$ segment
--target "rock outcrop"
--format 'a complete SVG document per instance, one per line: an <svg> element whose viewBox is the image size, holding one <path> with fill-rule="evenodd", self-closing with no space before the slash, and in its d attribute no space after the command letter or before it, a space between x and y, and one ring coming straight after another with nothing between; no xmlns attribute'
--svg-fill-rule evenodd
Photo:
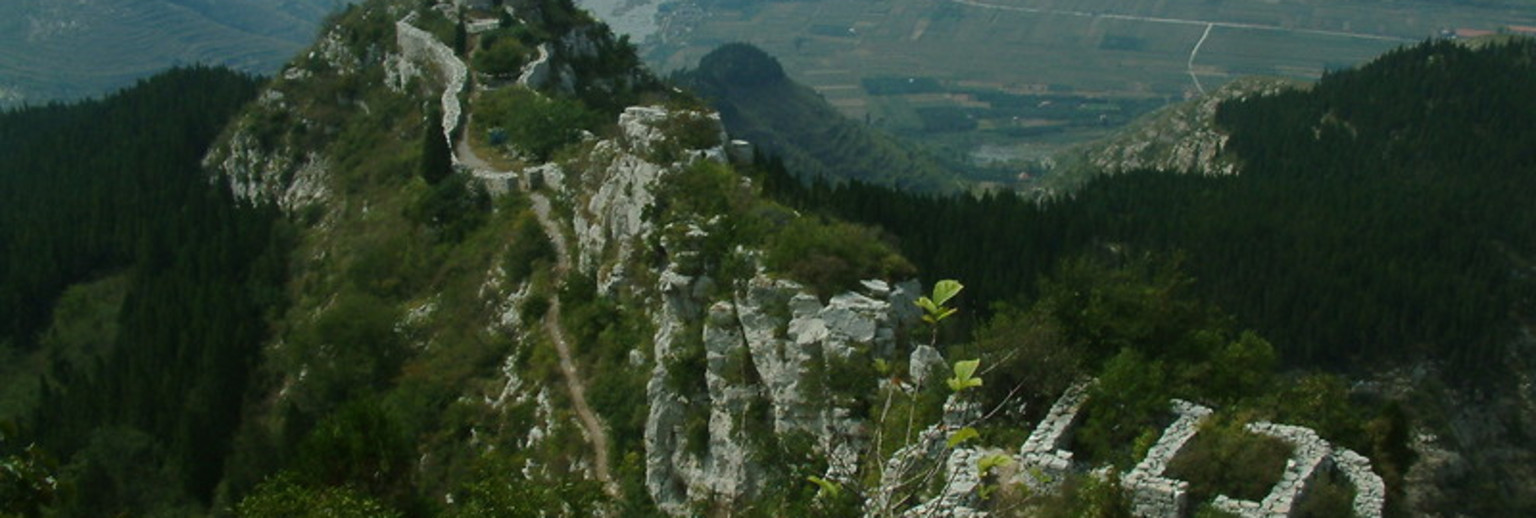
<svg viewBox="0 0 1536 518"><path fill-rule="evenodd" d="M1067 150L1052 161L1057 164L1053 183L1046 188L1054 194L1069 192L1096 174L1116 174L1145 169L1151 169L1209 175L1226 175L1239 173L1239 164L1222 152L1229 137L1215 123L1216 110L1223 101L1254 96L1273 95L1296 84L1276 79L1244 78L1229 83L1197 99L1170 106L1139 119L1106 139Z"/></svg>
<svg viewBox="0 0 1536 518"><path fill-rule="evenodd" d="M898 328L912 324L893 306L910 305L916 287L908 285L866 293L840 293L825 304L796 283L759 274L732 291L724 300L711 300L712 279L681 274L675 266L662 275L663 311L658 315L654 371L647 390L651 406L646 428L648 490L665 512L683 513L689 501L751 497L758 487L745 425L747 406L758 402L766 406L768 422L757 424L759 433L787 434L802 433L812 438L815 451L827 459L826 479L842 482L855 480L859 454L868 446L867 419L855 412L856 401L842 399L824 389L839 364L870 361L870 351L892 346ZM701 340L706 356L708 444L700 448L687 433L689 412L696 412L694 404L667 383L674 367L669 361L685 354L691 340ZM701 315L703 325L695 331L688 323Z"/></svg>

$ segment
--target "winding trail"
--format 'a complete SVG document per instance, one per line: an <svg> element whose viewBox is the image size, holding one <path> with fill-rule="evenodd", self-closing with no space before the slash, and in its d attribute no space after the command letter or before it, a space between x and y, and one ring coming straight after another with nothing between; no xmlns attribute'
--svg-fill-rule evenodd
<svg viewBox="0 0 1536 518"><path fill-rule="evenodd" d="M585 394L585 383L578 370L561 323L561 303L557 290L550 300L550 306L543 319L545 331L556 350L561 370L575 411L594 452L594 473L608 494L616 499L621 497L621 492L611 475L609 438L605 427L596 413L591 409ZM550 202L544 194L536 191L528 191L536 217L544 232L555 248L556 256L555 276L558 284L562 284L571 264L570 254L565 237L552 213ZM455 148L460 164L470 168L477 177L504 174L477 155L467 141L461 140Z"/></svg>
<svg viewBox="0 0 1536 518"><path fill-rule="evenodd" d="M616 498L620 497L620 489L611 477L609 458L609 442L606 429L588 403L585 394L585 385L572 358L571 350L560 323L561 302L557 293L551 300L550 307L544 317L544 325L550 340L554 344L574 407L594 450L595 473L609 495ZM561 284L570 267L570 257L564 236L551 214L549 201L542 193L530 192L534 211L541 226L554 246L557 258L556 275Z"/></svg>

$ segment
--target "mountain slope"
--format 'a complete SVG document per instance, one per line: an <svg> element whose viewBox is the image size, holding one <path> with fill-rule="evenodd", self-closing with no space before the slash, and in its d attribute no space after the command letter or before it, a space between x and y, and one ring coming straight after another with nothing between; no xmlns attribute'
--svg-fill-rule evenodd
<svg viewBox="0 0 1536 518"><path fill-rule="evenodd" d="M67 100L100 95L177 64L222 65L253 73L271 73L313 39L323 16L349 2L338 0L298 0L282 2L247 0L157 0L153 1L99 0L60 2L45 0L15 0L0 5L0 106L24 103L41 104L51 100Z"/></svg>
<svg viewBox="0 0 1536 518"><path fill-rule="evenodd" d="M70 287L57 305L49 350L76 351L138 325L147 342L81 376L65 362L32 362L50 379L22 432L65 461L56 469L13 441L0 444L0 462L50 474L82 491L62 495L48 511L65 517L134 513L361 516L823 516L957 514L1209 513L1258 506L1321 515L1398 515L1423 509L1520 510L1522 500L1481 505L1484 477L1458 481L1425 505L1425 479L1454 475L1454 444L1417 438L1463 432L1439 406L1447 392L1400 389L1435 381L1436 363L1412 364L1415 373L1359 385L1344 361L1392 355L1391 339L1333 351L1320 341L1352 321L1402 323L1392 304L1355 312L1339 270L1377 280L1348 262L1415 239L1396 235L1340 247L1336 237L1404 214L1389 200L1335 188L1341 198L1370 200L1362 218L1327 203L1317 222L1298 218L1298 237L1316 236L1323 276L1313 281L1263 261L1230 268L1254 279L1220 278L1222 261L1251 246L1225 233L1253 223L1253 209L1255 195L1231 183L1262 174L1219 177L1130 173L1094 181L1080 198L1042 207L1003 195L952 198L889 192L861 184L797 186L782 163L732 155L720 116L686 93L663 87L638 65L633 48L565 0L516 0L512 18L478 20L411 0L370 0L343 14L226 126L186 188L218 187L220 203L149 212L165 221L212 226L216 233L157 234L134 255L150 264L142 301L121 293L121 273ZM1391 89L1427 83L1458 92L1450 78L1530 55L1523 47L1470 55L1429 48L1383 58L1381 68L1330 79L1391 102L1334 99L1362 123L1418 98ZM1475 348L1433 341L1423 354L1459 374L1506 349L1455 323L1509 310L1466 290L1425 310L1429 340L1464 339ZM1281 281L1339 316L1270 328L1235 288ZM1310 149L1288 126L1242 125L1302 111L1285 104L1223 107L1234 147L1265 130L1284 145ZM1498 278L1478 254L1473 273L1447 273L1446 264L1408 254L1388 282L1430 272L1422 288ZM1317 183L1273 180L1288 173L1327 175L1322 157L1262 185L1281 202L1309 203ZM1507 429L1478 428L1494 459L1526 459ZM898 245L940 281L925 293ZM1518 115L1520 87L1484 92ZM1512 143L1484 138L1486 155L1509 159ZM1361 81L1384 69L1425 83ZM4 478L0 490L50 497ZM832 208L886 229L828 218ZM122 327L101 326L120 298ZM1335 373L1283 371L1290 365L1337 368ZM1439 314L1463 306L1492 310L1469 316ZM1030 304L979 310L1026 295ZM1525 251L1518 232L1494 235ZM1417 70L1413 62L1442 62L1447 70ZM1299 93L1274 97L1315 108ZM1183 263L1168 243L1191 247ZM1389 294L1419 303L1412 290Z"/></svg>
<svg viewBox="0 0 1536 518"><path fill-rule="evenodd" d="M918 268L943 276L977 280L977 308L999 301L1034 302L1049 285L1038 280L1058 270L1063 258L1108 256L1119 262L1147 254L1176 257L1198 281L1191 288L1273 341L1283 361L1302 368L1329 369L1374 381L1360 386L1359 398L1399 397L1412 402L1417 425L1440 439L1418 443L1430 461L1413 502L1415 513L1477 508L1480 515L1526 514L1532 506L1531 472L1525 432L1536 415L1529 384L1534 375L1530 307L1536 296L1530 269L1536 250L1532 208L1525 194L1536 188L1530 152L1536 142L1536 107L1524 92L1536 83L1536 43L1523 39L1473 49L1437 41L1393 52L1362 68L1330 74L1311 88L1232 100L1219 105L1214 120L1228 139L1220 156L1236 166L1234 175L1210 176L1161 171L1135 171L1095 178L1081 189L1042 203L1012 195L934 199L864 186L794 192L801 207L882 226L896 236ZM1487 470L1461 471L1463 457Z"/></svg>
<svg viewBox="0 0 1536 518"><path fill-rule="evenodd" d="M844 117L812 90L789 79L776 60L759 49L743 43L733 43L722 46L701 59L696 70L683 73L681 82L711 101L732 135L751 141L767 154L782 159L787 167L803 178L821 178L834 181L855 180L922 191L949 191L959 187L958 175L924 152L904 145L895 139Z"/></svg>
<svg viewBox="0 0 1536 518"><path fill-rule="evenodd" d="M104 100L0 115L0 144L7 159L0 165L0 318L0 355L7 357L0 381L0 423L23 424L26 440L61 456L64 463L45 486L68 488L71 480L85 481L85 496L57 502L56 512L78 516L183 511L210 497L239 419L250 368L266 335L261 316L278 302L285 254L275 212L235 204L229 193L208 183L198 161L226 122L257 94L255 80L228 70L175 69ZM29 510L12 507L13 479L5 476L0 507L26 516ZM0 440L0 456L23 446L9 429Z"/></svg>

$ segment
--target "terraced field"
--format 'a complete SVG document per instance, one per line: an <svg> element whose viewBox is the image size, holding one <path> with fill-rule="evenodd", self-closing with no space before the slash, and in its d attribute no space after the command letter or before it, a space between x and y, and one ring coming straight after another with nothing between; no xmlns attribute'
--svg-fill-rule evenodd
<svg viewBox="0 0 1536 518"><path fill-rule="evenodd" d="M1195 95L1247 74L1314 80L1326 70L1359 64L1394 47L1459 30L1496 31L1512 26L1536 26L1536 4L1521 0L1388 2L1369 0L813 0L799 1L683 0L663 5L661 31L649 42L648 59L662 70L693 66L699 57L722 42L751 42L779 58L792 78L812 86L844 113L907 136L920 138L976 160L1042 159L1073 143L1097 137L1151 109Z"/></svg>
<svg viewBox="0 0 1536 518"><path fill-rule="evenodd" d="M347 2L340 0L6 0L0 3L0 106L22 102L33 103L97 95L126 85L173 65L200 63L226 65L249 72L270 73L313 40L319 23L326 14Z"/></svg>

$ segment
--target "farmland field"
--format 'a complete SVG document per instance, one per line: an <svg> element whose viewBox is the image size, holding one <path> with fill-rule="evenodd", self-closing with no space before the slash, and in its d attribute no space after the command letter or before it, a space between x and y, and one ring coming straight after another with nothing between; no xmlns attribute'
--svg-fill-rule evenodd
<svg viewBox="0 0 1536 518"><path fill-rule="evenodd" d="M1242 75L1265 75L1314 80L1328 69L1357 65L1397 46L1466 29L1475 32L1536 25L1536 5L1524 1L1426 2L1251 0L807 0L800 1L682 0L661 4L659 30L645 39L646 58L661 71L694 66L702 55L722 43L745 40L778 57L793 78L812 87L848 116L937 145L952 157L1037 160L1075 143L1094 138L1154 108L1201 93Z"/></svg>

